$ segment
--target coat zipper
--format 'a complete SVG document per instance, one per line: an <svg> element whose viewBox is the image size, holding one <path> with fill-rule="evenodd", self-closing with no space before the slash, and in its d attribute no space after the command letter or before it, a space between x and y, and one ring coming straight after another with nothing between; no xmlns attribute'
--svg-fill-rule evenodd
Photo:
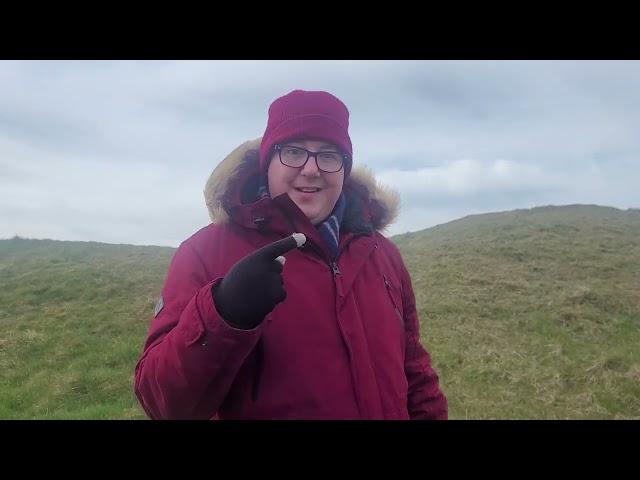
<svg viewBox="0 0 640 480"><path fill-rule="evenodd" d="M341 298L343 295L342 281L341 280L342 275L338 265L336 261L334 261L329 263L329 266L332 271L333 275L334 282L336 286L336 291Z"/></svg>
<svg viewBox="0 0 640 480"><path fill-rule="evenodd" d="M335 279L337 275L341 275L341 272L338 266L337 262L333 261L335 262L330 262L329 266L331 268Z"/></svg>

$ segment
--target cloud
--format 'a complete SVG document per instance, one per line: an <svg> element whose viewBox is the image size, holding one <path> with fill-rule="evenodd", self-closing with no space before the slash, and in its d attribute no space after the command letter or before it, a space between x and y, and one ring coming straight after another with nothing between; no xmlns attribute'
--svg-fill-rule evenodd
<svg viewBox="0 0 640 480"><path fill-rule="evenodd" d="M424 224L433 225L471 214L533 207L542 205L593 204L630 208L638 205L638 196L635 188L640 182L640 171L635 160L603 162L591 161L576 167L549 168L534 164L522 164L507 160L481 161L474 158L448 162L443 165L413 170L388 170L380 173L379 178L402 193L403 208L397 223L389 229L391 234L420 230Z"/></svg>
<svg viewBox="0 0 640 480"><path fill-rule="evenodd" d="M394 232L420 229L469 214L554 203L596 203L622 207L639 206L640 112L640 61L101 61L1 61L0 66L0 238L15 235L175 246L208 221L201 190L213 167L241 142L262 135L267 117L267 107L274 98L296 88L330 90L349 106L355 162L370 166L385 181L399 189L404 207Z"/></svg>
<svg viewBox="0 0 640 480"><path fill-rule="evenodd" d="M71 240L93 240L121 243L175 245L208 222L203 196L204 173L189 168L169 167L143 161L131 161L114 168L114 162L104 157L82 158L49 154L0 141L0 149L12 153L10 162L3 156L0 162L0 206L0 237L9 237L14 235Z"/></svg>

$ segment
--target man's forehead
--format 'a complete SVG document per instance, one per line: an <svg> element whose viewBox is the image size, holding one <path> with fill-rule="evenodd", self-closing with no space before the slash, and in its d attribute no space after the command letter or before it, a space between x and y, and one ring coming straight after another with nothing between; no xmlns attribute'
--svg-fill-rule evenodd
<svg viewBox="0 0 640 480"><path fill-rule="evenodd" d="M303 145L307 143L312 143L317 144L315 148L326 149L337 149L338 147L334 144L327 142L323 140L309 139L294 139L285 143L289 144L298 144Z"/></svg>

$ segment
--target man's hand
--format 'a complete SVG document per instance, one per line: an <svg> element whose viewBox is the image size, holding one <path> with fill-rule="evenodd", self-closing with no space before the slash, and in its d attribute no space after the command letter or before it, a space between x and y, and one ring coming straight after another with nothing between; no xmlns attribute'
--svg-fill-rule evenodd
<svg viewBox="0 0 640 480"><path fill-rule="evenodd" d="M295 248L302 246L306 241L305 234L295 233L290 236L267 245L239 260L228 272L212 291L213 300L216 308L224 320L235 328L244 329L251 329L259 325L267 314L273 310L277 304L285 300L286 292L283 285L282 272L285 261L284 254Z"/></svg>

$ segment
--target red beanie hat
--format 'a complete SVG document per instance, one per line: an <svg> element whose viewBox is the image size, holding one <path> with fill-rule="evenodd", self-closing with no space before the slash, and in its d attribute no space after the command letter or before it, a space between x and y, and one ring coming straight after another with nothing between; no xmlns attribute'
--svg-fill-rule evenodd
<svg viewBox="0 0 640 480"><path fill-rule="evenodd" d="M273 152L273 146L286 140L303 139L323 140L334 144L350 157L345 163L345 177L349 174L351 169L352 145L348 132L349 118L349 111L342 101L327 92L295 90L275 100L269 107L267 127L262 138L259 154L261 169L266 171Z"/></svg>

